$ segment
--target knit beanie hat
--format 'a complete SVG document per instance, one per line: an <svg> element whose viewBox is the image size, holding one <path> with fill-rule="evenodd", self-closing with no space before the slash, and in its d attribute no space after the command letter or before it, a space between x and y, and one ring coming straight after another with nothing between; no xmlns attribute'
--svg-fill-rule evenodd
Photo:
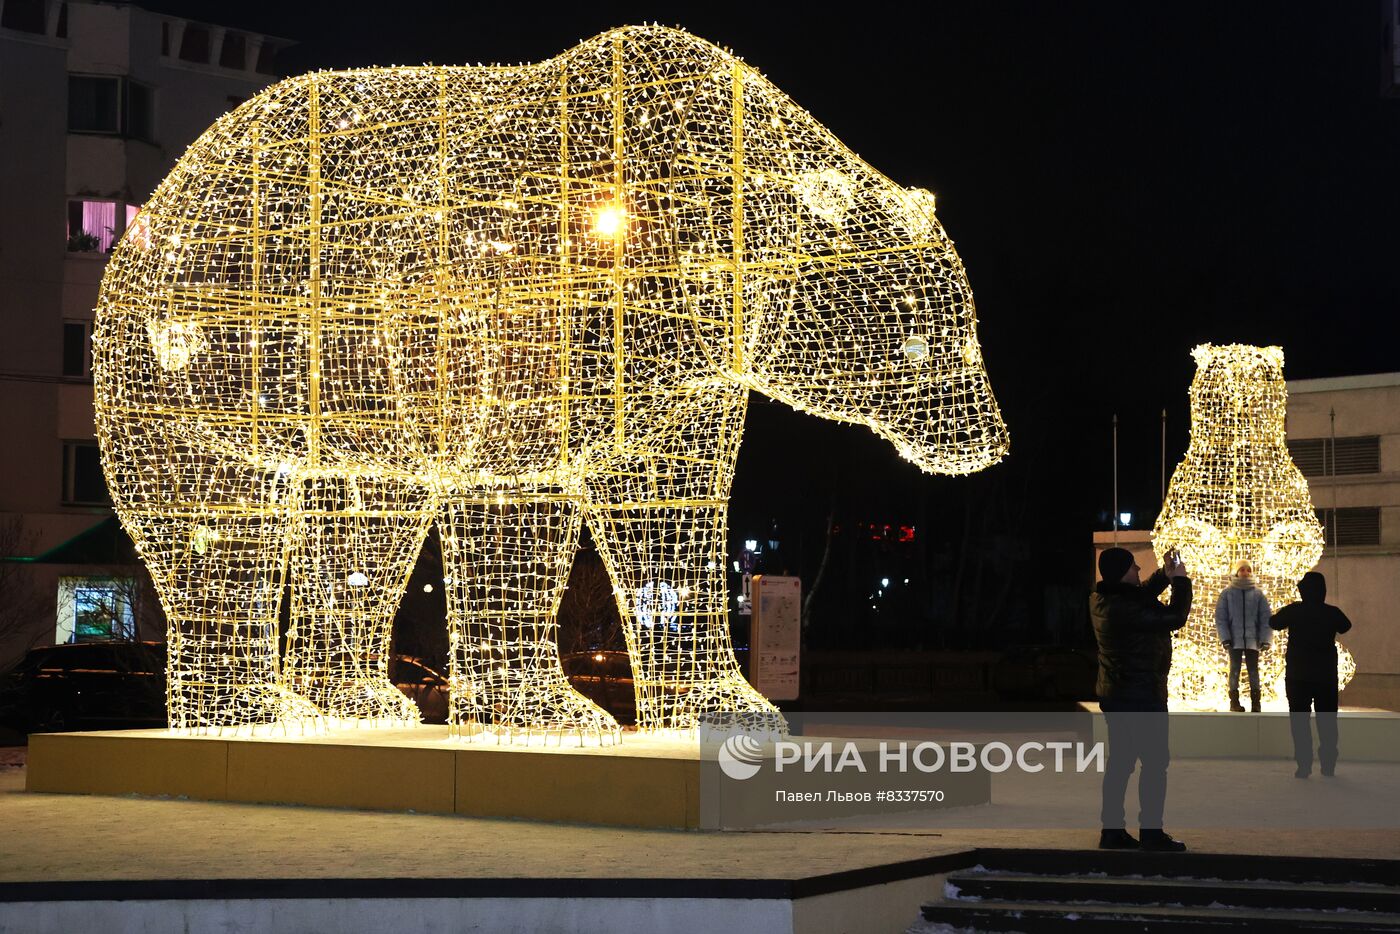
<svg viewBox="0 0 1400 934"><path fill-rule="evenodd" d="M1118 547L1113 547L1102 552L1098 560L1098 566L1102 579L1107 582L1114 583L1119 583L1135 562L1133 554L1128 550Z"/></svg>

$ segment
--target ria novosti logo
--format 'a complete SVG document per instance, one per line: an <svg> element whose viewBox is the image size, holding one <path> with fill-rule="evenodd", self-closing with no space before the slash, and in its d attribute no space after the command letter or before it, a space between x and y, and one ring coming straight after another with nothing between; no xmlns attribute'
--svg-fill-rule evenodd
<svg viewBox="0 0 1400 934"><path fill-rule="evenodd" d="M860 773L957 772L985 771L998 774L1014 768L1031 774L1051 768L1055 772L1104 771L1105 744L1062 741L1022 743L1015 747L999 740L985 743L953 742L946 745L934 742L881 742L864 748L856 742L810 741L779 741L773 744L773 772L793 771L833 774L851 771ZM715 755L724 775L739 782L756 776L765 760L763 743L746 733L729 734Z"/></svg>
<svg viewBox="0 0 1400 934"><path fill-rule="evenodd" d="M759 742L747 734L735 734L728 737L719 749L716 756L721 769L726 776L735 780L747 780L757 774L761 767L763 748Z"/></svg>

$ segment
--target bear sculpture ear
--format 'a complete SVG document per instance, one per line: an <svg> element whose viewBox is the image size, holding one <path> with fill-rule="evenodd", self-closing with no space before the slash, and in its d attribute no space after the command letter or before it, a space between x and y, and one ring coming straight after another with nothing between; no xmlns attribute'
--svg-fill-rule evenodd
<svg viewBox="0 0 1400 934"><path fill-rule="evenodd" d="M902 230L915 243L947 244L947 238L936 218L935 208L936 198L932 192L919 188L902 188L893 185L880 194L880 200L893 221L895 227Z"/></svg>

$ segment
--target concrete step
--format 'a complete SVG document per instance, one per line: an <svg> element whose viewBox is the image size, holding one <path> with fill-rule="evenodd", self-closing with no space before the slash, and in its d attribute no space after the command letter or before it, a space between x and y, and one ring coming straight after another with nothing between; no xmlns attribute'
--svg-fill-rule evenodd
<svg viewBox="0 0 1400 934"><path fill-rule="evenodd" d="M1038 902L988 900L977 902L943 901L923 906L922 914L925 921L978 931L1056 932L1083 931L1088 924L1096 931L1114 932L1246 927L1267 932L1322 931L1355 932L1400 932L1400 915L1366 912L1236 909L1208 907L1053 904Z"/></svg>
<svg viewBox="0 0 1400 934"><path fill-rule="evenodd" d="M1400 931L1400 862L1388 860L1253 856L1234 854L984 849L975 852L975 868L953 871L946 878L944 899L923 906L924 921L979 931L1065 931L1087 923L1102 931L1151 931L1245 926L1264 931Z"/></svg>
<svg viewBox="0 0 1400 934"><path fill-rule="evenodd" d="M974 863L989 871L1030 873L1053 876L1072 875L1135 876L1256 881L1351 884L1394 886L1400 878L1400 860L1271 856L1193 852L1167 853L1128 851L983 848L974 853ZM1190 836L1183 834L1189 846Z"/></svg>
<svg viewBox="0 0 1400 934"><path fill-rule="evenodd" d="M1114 877L1097 877L1078 875L1037 875L995 872L956 872L947 878L950 897L1021 902L1091 902L1133 905L1227 906L1231 907L1328 911L1361 911L1400 914L1400 888L1376 885L1331 884L1307 882L1222 881L1218 879Z"/></svg>

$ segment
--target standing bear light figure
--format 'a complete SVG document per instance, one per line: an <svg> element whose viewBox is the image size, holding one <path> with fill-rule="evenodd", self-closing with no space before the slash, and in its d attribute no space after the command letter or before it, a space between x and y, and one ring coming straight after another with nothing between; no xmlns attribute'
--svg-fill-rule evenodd
<svg viewBox="0 0 1400 934"><path fill-rule="evenodd" d="M1192 350L1198 369L1190 388L1191 434L1188 452L1173 474L1162 512L1153 531L1153 545L1160 564L1167 552L1177 548L1191 572L1196 596L1187 624L1176 636L1169 686L1173 704L1190 709L1220 709L1228 694L1228 654L1223 650L1214 619L1217 595L1229 584L1235 561L1249 561L1258 585L1274 611L1298 599L1296 581L1315 566L1324 549L1323 530L1315 514L1306 482L1286 448L1285 420L1287 396L1281 347L1205 344ZM1265 702L1283 697L1285 633L1280 632L1259 659L1261 690ZM1350 655L1339 646L1339 684L1344 686L1356 669Z"/></svg>
<svg viewBox="0 0 1400 934"><path fill-rule="evenodd" d="M616 721L572 689L559 666L556 613L582 521L587 522L613 579L632 662L640 727L690 730L705 713L734 714L761 728L782 729L781 715L744 681L730 644L724 569L727 502L750 389L822 417L869 427L924 471L963 475L999 461L1009 442L983 366L967 276L924 191L901 188L865 164L803 110L735 56L677 29L632 26L605 33L541 64L510 67L407 67L310 74L278 83L223 117L195 142L152 196L110 260L96 312L94 383L103 464L119 517L141 551L169 619L169 723L181 730L303 728L328 720L383 724L417 722L418 712L385 678L391 618L430 525L441 531L448 610L451 726L458 735L615 737ZM290 628L279 634L279 605L290 588Z"/></svg>

